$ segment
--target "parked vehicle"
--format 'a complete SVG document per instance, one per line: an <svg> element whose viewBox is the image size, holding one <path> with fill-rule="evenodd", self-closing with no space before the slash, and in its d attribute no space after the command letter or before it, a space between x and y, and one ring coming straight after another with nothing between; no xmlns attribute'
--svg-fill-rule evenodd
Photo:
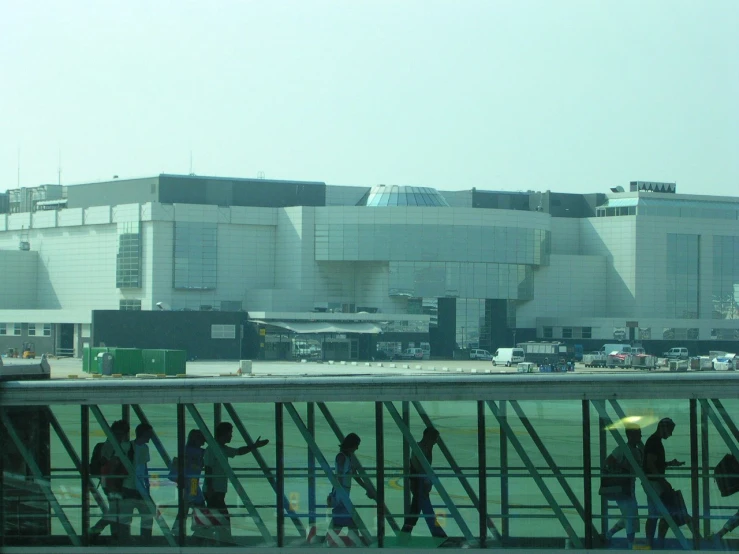
<svg viewBox="0 0 739 554"><path fill-rule="evenodd" d="M471 349L470 352L470 359L485 360L491 360L492 356L489 351L482 349Z"/></svg>
<svg viewBox="0 0 739 554"><path fill-rule="evenodd" d="M522 343L518 343L516 347L523 350L526 361L532 362L538 364L549 364L558 362L561 359L566 359L569 357L567 344L559 342L526 342Z"/></svg>
<svg viewBox="0 0 739 554"><path fill-rule="evenodd" d="M582 360L586 367L605 368L607 364L607 356L605 351L595 351L584 355Z"/></svg>
<svg viewBox="0 0 739 554"><path fill-rule="evenodd" d="M419 348L409 348L398 354L395 354L393 359L406 360L422 360L424 357L424 353L423 349Z"/></svg>
<svg viewBox="0 0 739 554"><path fill-rule="evenodd" d="M675 347L664 353L663 352L663 357L669 359L673 359L687 360L689 357L689 353L687 347Z"/></svg>
<svg viewBox="0 0 739 554"><path fill-rule="evenodd" d="M507 367L526 361L525 353L522 348L498 348L492 358L492 366L500 365L504 365Z"/></svg>
<svg viewBox="0 0 739 554"><path fill-rule="evenodd" d="M632 349L631 345L622 343L611 343L603 345L603 350L607 356L615 352L622 354L632 354Z"/></svg>

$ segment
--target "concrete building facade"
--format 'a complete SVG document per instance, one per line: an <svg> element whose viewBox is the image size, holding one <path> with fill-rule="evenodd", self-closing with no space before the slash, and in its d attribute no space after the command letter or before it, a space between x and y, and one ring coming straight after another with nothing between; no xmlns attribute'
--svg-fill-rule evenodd
<svg viewBox="0 0 739 554"><path fill-rule="evenodd" d="M428 342L432 355L451 356L456 348L495 348L526 340L560 340L592 347L616 340L646 343L654 352L675 344L687 344L693 353L733 347L739 339L739 198L679 195L671 188L585 195L544 192L440 191L419 187L349 187L310 182L162 175L151 178L65 186L47 186L9 191L0 220L0 262L3 272L0 300L0 350L33 340L37 351L77 353L92 340L92 310L122 310L243 311L271 331L308 332L310 323L332 323L335 336L372 333L374 342L361 348L366 357L389 342L397 349Z"/></svg>

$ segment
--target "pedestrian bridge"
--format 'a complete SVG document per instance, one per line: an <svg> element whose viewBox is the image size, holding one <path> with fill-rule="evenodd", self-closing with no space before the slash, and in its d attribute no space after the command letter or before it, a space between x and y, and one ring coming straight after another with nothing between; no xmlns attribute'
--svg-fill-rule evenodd
<svg viewBox="0 0 739 554"><path fill-rule="evenodd" d="M601 537L621 516L616 504L599 495L601 468L610 451L625 443L624 422L640 424L645 441L663 416L677 423L673 436L664 442L667 458L686 462L684 466L668 470L667 478L682 494L698 528L679 526L661 501L657 505L670 527L666 548L686 550L737 549L739 536L729 532L721 543L703 538L718 530L738 510L739 494L722 498L714 480L713 469L727 452L738 456L739 375L729 372L683 373L628 373L608 374L461 374L412 376L252 377L14 381L0 383L2 446L2 552L38 552L131 551L132 543L144 552L222 552L260 546L260 551L355 546L359 549L578 549L626 547L623 531L605 545ZM137 519L133 518L131 543L124 544L107 529L99 536L91 536L90 529L111 507L88 468L93 447L112 437L112 421L149 422L155 431L150 446L151 509L156 515L152 539L140 540ZM216 531L217 521L192 528L192 518L175 521L178 510L186 510L185 497L167 477L174 457L181 461L188 431L199 428L210 448L215 448L214 427L223 420L233 423L232 447L254 444L259 436L271 440L266 447L229 460L227 501L232 532L226 541ZM356 534L330 535L331 513L326 497L337 483L333 465L340 441L350 432L362 438L354 460L358 475L369 484L371 500L357 484L350 490ZM419 456L432 488L430 496L434 518L421 518L411 534L401 532L410 505L409 466L413 455ZM640 468L634 469L640 524L635 547L643 546L647 496L655 494ZM430 465L416 444L427 425L441 431ZM431 536L439 526L448 538Z"/></svg>

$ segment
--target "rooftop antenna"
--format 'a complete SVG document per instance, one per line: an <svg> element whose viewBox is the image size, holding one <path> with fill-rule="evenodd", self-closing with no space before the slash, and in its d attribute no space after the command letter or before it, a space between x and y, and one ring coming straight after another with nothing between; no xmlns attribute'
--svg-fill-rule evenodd
<svg viewBox="0 0 739 554"><path fill-rule="evenodd" d="M17 151L17 188L20 188L20 169L21 151L20 147L18 144Z"/></svg>
<svg viewBox="0 0 739 554"><path fill-rule="evenodd" d="M263 171L258 171L257 176L258 179L265 179L265 172Z"/></svg>
<svg viewBox="0 0 739 554"><path fill-rule="evenodd" d="M194 175L193 166L193 154L191 149L190 151L190 161L189 174L190 176Z"/></svg>
<svg viewBox="0 0 739 554"><path fill-rule="evenodd" d="M58 185L61 185L61 175L62 171L61 160L61 150L59 147L58 154Z"/></svg>

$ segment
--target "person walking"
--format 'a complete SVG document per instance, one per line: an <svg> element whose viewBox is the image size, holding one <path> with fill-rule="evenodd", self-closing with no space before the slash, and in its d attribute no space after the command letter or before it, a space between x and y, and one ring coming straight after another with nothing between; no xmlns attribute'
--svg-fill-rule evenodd
<svg viewBox="0 0 739 554"><path fill-rule="evenodd" d="M432 481L419 461L418 457L414 454L411 458L410 465L411 474L409 478L409 483L411 491L411 504L404 521L402 532L410 534L417 523L420 514L424 513L424 518L432 536L439 538L447 538L446 534L438 522L429 496L433 486ZM417 443L430 467L432 463L433 448L436 444L440 435L439 431L432 427L427 427L424 431L421 441Z"/></svg>
<svg viewBox="0 0 739 554"><path fill-rule="evenodd" d="M647 439L644 449L644 457L643 468L649 483L660 498L663 504L668 511L675 508L674 501L677 495L665 475L667 468L684 466L686 462L681 462L676 459L667 462L663 440L670 438L676 426L675 422L669 418L664 418L659 421L656 431ZM660 514L658 504L652 499L651 495L647 494L649 517L645 526L647 545L651 548L663 548L669 524ZM692 526L692 520L688 514L682 514L684 520L694 533L699 532ZM655 531L658 531L658 537L655 543Z"/></svg>
<svg viewBox="0 0 739 554"><path fill-rule="evenodd" d="M172 470L169 478L177 483L178 491L183 497L183 504L176 517L172 529L176 537L179 532L180 520L186 519L191 508L201 508L205 506L205 500L203 492L200 486L200 480L204 467L205 444L206 440L204 435L199 429L192 429L188 435L184 453L184 476L178 476L178 461L176 457L172 462Z"/></svg>
<svg viewBox="0 0 739 554"><path fill-rule="evenodd" d="M120 489L108 486L113 479L102 474L111 471L121 471L112 469L112 465L120 466L112 462L119 462L115 452L115 448L109 439L103 443L100 452L100 459L96 462L99 467L100 477L103 491L108 501L108 507L101 518L90 528L90 540L94 544L108 525L111 529L111 535L114 541L120 540L120 522L122 494ZM117 420L109 427L118 445L129 444L130 436L130 425L124 420Z"/></svg>
<svg viewBox="0 0 739 554"><path fill-rule="evenodd" d="M630 452L637 465L641 468L643 461L643 448L641 443L642 433L639 425L631 424L626 426L627 441L625 445L616 447L605 461L604 474L604 486L607 478L615 490L609 491L606 486L601 488L601 493L604 497L615 501L620 511L622 516L604 536L608 543L614 535L625 528L626 532L628 549L633 549L636 534L639 530L638 506L635 494L635 485L636 479L635 470L625 453Z"/></svg>
<svg viewBox="0 0 739 554"><path fill-rule="evenodd" d="M347 527L347 540L356 547L364 543L358 534L356 522L353 517L354 509L350 496L352 481L356 481L358 485L365 490L368 498L374 500L375 496L368 484L357 473L356 468L353 462L353 458L361 443L360 437L354 433L348 433L339 446L340 450L335 457L334 469L339 488L333 488L329 496L332 509L332 516L331 527L326 537L326 542L330 545L338 545L340 540L343 547L346 541L339 534L343 528Z"/></svg>
<svg viewBox="0 0 739 554"><path fill-rule="evenodd" d="M212 448L207 448L204 455L204 469L205 473L204 486L204 495L207 506L211 513L218 516L219 524L216 528L216 535L219 542L232 542L230 517L225 498L228 488L228 476L218 457ZM237 448L228 446L233 436L233 424L226 422L221 422L216 426L214 438L221 452L225 458L231 458L252 452L268 444L270 440L258 438L252 446L244 446Z"/></svg>
<svg viewBox="0 0 739 554"><path fill-rule="evenodd" d="M135 438L133 442L122 447L124 452L132 449L132 462L134 473L130 473L124 478L122 493L121 526L125 541L130 540L130 527L134 511L137 511L140 517L140 535L139 542L146 545L151 541L155 508L150 493L150 485L148 467L150 459L148 444L153 435L153 427L147 423L140 423L135 430Z"/></svg>

